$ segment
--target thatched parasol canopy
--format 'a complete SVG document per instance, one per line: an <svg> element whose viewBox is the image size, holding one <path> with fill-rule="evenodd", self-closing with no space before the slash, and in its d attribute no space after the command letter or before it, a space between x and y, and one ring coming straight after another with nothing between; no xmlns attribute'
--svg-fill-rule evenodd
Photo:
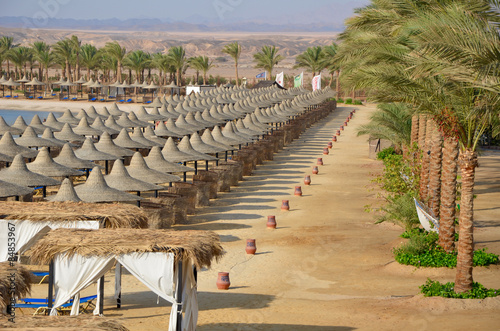
<svg viewBox="0 0 500 331"><path fill-rule="evenodd" d="M105 256L126 254L134 252L144 253L149 252L156 252L173 253L176 261L181 260L192 260L193 264L200 270L204 267L210 268L213 259L218 259L225 253L221 245L219 235L214 232L208 231L185 230L181 231L142 229L103 229L97 230L57 229L50 232L33 246L30 253L32 262L40 264L48 264L58 253L71 258L75 254L82 256Z"/></svg>
<svg viewBox="0 0 500 331"><path fill-rule="evenodd" d="M174 162L185 162L198 160L199 158L191 154L188 154L180 151L176 145L171 137L169 137L162 150L162 153L164 157L167 161Z"/></svg>
<svg viewBox="0 0 500 331"><path fill-rule="evenodd" d="M106 183L111 187L117 189L121 191L137 191L141 192L146 191L154 191L166 189L164 187L146 182L132 177L124 166L121 160L114 161L114 164L112 170L109 175L104 176Z"/></svg>
<svg viewBox="0 0 500 331"><path fill-rule="evenodd" d="M0 135L2 135L6 133L7 132L9 132L16 135L20 134L24 131L23 130L16 128L12 127L7 124L2 116L0 116Z"/></svg>
<svg viewBox="0 0 500 331"><path fill-rule="evenodd" d="M6 181L17 185L29 187L46 186L50 186L59 185L60 181L54 179L28 170L28 169L21 154L15 156L13 161L10 167L0 170L0 180Z"/></svg>
<svg viewBox="0 0 500 331"><path fill-rule="evenodd" d="M50 130L52 129L47 127L43 133L42 136L42 138L50 141L56 145L54 146L61 147L67 142L60 140L56 138L55 137L52 130Z"/></svg>
<svg viewBox="0 0 500 331"><path fill-rule="evenodd" d="M73 127L73 131L77 134L85 136L97 136L101 135L103 131L100 130L92 127L90 127L88 122L87 117L82 117L78 125L74 129Z"/></svg>
<svg viewBox="0 0 500 331"><path fill-rule="evenodd" d="M134 112L130 112L128 115L129 120L137 124L135 126L134 124L134 128L136 126L144 127L152 125L148 123L140 120L138 118ZM118 124L122 125L119 123L118 123Z"/></svg>
<svg viewBox="0 0 500 331"><path fill-rule="evenodd" d="M96 117L98 118L95 118L91 126L91 128L93 128L102 132L106 132L111 135L120 133L119 132L119 130L114 129L105 125L100 117ZM113 117L111 116L110 116L111 118Z"/></svg>
<svg viewBox="0 0 500 331"><path fill-rule="evenodd" d="M124 127L119 134L113 141L116 145L121 147L128 148L146 148L148 147L138 142L131 139L126 129Z"/></svg>
<svg viewBox="0 0 500 331"><path fill-rule="evenodd" d="M129 166L126 168L129 174L133 177L146 182L154 184L159 184L173 182L177 182L182 181L180 177L173 175L154 170L148 167L144 159L140 153L136 152L132 158Z"/></svg>
<svg viewBox="0 0 500 331"><path fill-rule="evenodd" d="M76 193L76 192L72 183L68 178L65 178L62 183L56 195L51 195L53 196L46 197L46 200L51 201L66 202L64 201L80 202L81 200Z"/></svg>
<svg viewBox="0 0 500 331"><path fill-rule="evenodd" d="M83 173L75 169L56 163L52 158L49 153L48 149L44 147L44 148L40 150L36 158L33 162L27 164L28 169L31 171L45 176L52 177L79 176L84 174Z"/></svg>
<svg viewBox="0 0 500 331"><path fill-rule="evenodd" d="M78 125L79 123L79 119L74 116L72 112L68 109L64 111L63 115L56 119L60 122L65 123L66 123L74 125Z"/></svg>
<svg viewBox="0 0 500 331"><path fill-rule="evenodd" d="M93 161L115 160L119 158L117 156L103 152L97 150L91 138L87 138L81 148L74 151L75 155L79 158L84 160Z"/></svg>
<svg viewBox="0 0 500 331"><path fill-rule="evenodd" d="M38 151L30 149L26 147L18 145L14 140L10 132L6 132L0 140L0 150L2 154L9 156L14 157L18 154L20 154L27 158L32 158L37 156Z"/></svg>
<svg viewBox="0 0 500 331"><path fill-rule="evenodd" d="M116 123L116 121L112 115L111 115L105 120L104 124L105 126L110 128L111 129L116 130L116 133L114 134L118 134L124 127Z"/></svg>
<svg viewBox="0 0 500 331"><path fill-rule="evenodd" d="M44 121L44 125L51 128L55 131L61 131L64 126L65 123L59 122L56 118L52 112L50 113L49 113L45 122Z"/></svg>
<svg viewBox="0 0 500 331"><path fill-rule="evenodd" d="M54 136L58 139L70 142L74 141L81 142L85 141L85 137L81 135L76 134L68 123L65 123L61 131L60 132L56 132L55 131Z"/></svg>
<svg viewBox="0 0 500 331"><path fill-rule="evenodd" d="M105 228L147 228L148 219L145 213L142 209L130 204L107 203L103 204L67 202L8 202L0 201L0 218L8 220L52 221L60 222L71 221L100 221L105 223Z"/></svg>
<svg viewBox="0 0 500 331"><path fill-rule="evenodd" d="M165 123L162 121L160 121L154 131L154 132L157 136L164 137L181 137L184 135L182 134L171 131L167 129Z"/></svg>
<svg viewBox="0 0 500 331"><path fill-rule="evenodd" d="M11 294L11 282L10 277L13 273L15 278L12 283L16 284L15 285L14 292L15 296L20 298L25 297L31 292L32 276L29 270L16 262L12 267L9 262L0 262L0 313L5 310L10 300Z"/></svg>
<svg viewBox="0 0 500 331"><path fill-rule="evenodd" d="M154 146L159 146L163 147L164 144L158 143L160 142L155 142L144 137L144 136L140 128L136 127L130 137L132 140L144 145L145 146L149 148L153 147Z"/></svg>
<svg viewBox="0 0 500 331"><path fill-rule="evenodd" d="M28 126L21 137L15 139L15 141L18 145L26 147L58 147L59 145L49 140L43 139L45 138L40 138L35 131L31 126Z"/></svg>
<svg viewBox="0 0 500 331"><path fill-rule="evenodd" d="M195 171L195 169L178 164L167 161L162 154L160 147L154 146L150 151L147 157L144 158L149 168L162 172L169 173L188 172Z"/></svg>
<svg viewBox="0 0 500 331"><path fill-rule="evenodd" d="M0 180L0 197L4 197L21 196L26 195L32 192L34 191L32 190L34 189L23 186L21 186L7 182Z"/></svg>
<svg viewBox="0 0 500 331"><path fill-rule="evenodd" d="M95 144L96 149L102 152L109 154L114 155L120 158L126 156L131 156L135 153L129 149L122 147L116 145L112 140L110 135L106 132L104 132L101 136L99 142Z"/></svg>
<svg viewBox="0 0 500 331"><path fill-rule="evenodd" d="M58 163L74 169L91 169L97 165L90 161L81 159L76 156L74 152L69 143L66 143L62 148L58 156L53 160Z"/></svg>
<svg viewBox="0 0 500 331"><path fill-rule="evenodd" d="M191 144L188 136L184 136L179 144L178 143L178 148L181 152L186 153L192 155L198 159L195 160L199 160L212 161L217 160L217 158L211 156L200 152L196 151Z"/></svg>

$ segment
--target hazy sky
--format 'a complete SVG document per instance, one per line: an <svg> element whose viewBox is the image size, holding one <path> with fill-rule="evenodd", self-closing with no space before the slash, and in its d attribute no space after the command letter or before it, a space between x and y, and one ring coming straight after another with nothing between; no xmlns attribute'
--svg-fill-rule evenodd
<svg viewBox="0 0 500 331"><path fill-rule="evenodd" d="M23 16L40 19L61 18L90 19L98 19L117 18L121 20L131 18L157 18L167 20L181 20L193 23L217 23L221 24L242 21L249 21L266 22L271 24L290 23L294 22L301 23L323 22L340 23L345 19L353 15L353 9L367 5L370 0L227 0L142 0L137 1L121 0L0 0L1 16Z"/></svg>

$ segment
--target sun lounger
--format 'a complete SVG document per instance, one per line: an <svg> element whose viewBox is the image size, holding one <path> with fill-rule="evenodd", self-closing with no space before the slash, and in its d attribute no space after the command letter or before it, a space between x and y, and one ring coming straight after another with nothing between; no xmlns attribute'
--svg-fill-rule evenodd
<svg viewBox="0 0 500 331"><path fill-rule="evenodd" d="M130 103L132 102L132 99L129 99L125 102Z"/></svg>
<svg viewBox="0 0 500 331"><path fill-rule="evenodd" d="M14 97L14 98L18 98L18 95L17 95L15 96Z"/></svg>
<svg viewBox="0 0 500 331"><path fill-rule="evenodd" d="M39 96L39 97L36 98L38 99L43 99L43 96Z"/></svg>
<svg viewBox="0 0 500 331"><path fill-rule="evenodd" d="M42 277L42 278L39 283L40 284L42 284L45 279L49 276L49 272L32 272L33 275L38 277Z"/></svg>
<svg viewBox="0 0 500 331"><path fill-rule="evenodd" d="M433 216L431 211L422 203L421 202L414 198L414 200L419 220L422 226L426 231L439 233L439 220L438 220Z"/></svg>
<svg viewBox="0 0 500 331"><path fill-rule="evenodd" d="M22 309L25 308L35 309L33 316L40 314L45 314L49 310L48 303L48 299L32 298L19 299L19 303L16 303L16 308ZM96 307L93 301L98 297L96 295L89 296L80 298L80 312L86 312L90 308ZM70 312L73 304L73 298L69 301L58 308L58 311L62 313L66 312Z"/></svg>
<svg viewBox="0 0 500 331"><path fill-rule="evenodd" d="M94 101L94 103L97 99L95 97L91 99L90 100L90 101Z"/></svg>

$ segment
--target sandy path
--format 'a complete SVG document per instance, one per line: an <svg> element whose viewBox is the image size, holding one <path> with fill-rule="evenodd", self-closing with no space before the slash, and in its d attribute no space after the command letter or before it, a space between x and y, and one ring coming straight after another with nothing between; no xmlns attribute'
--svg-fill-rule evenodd
<svg viewBox="0 0 500 331"><path fill-rule="evenodd" d="M368 159L368 145L365 137L356 137L355 128L366 121L374 108L362 106L332 149L330 155L322 156L322 150L352 108L341 107L326 119L314 126L280 153L275 154L275 160L266 162L230 192L222 194L206 208L199 209L189 225L176 226L176 229L215 230L220 236L227 254L209 270L199 272L199 330L402 330L498 330L500 319L500 299L474 300L450 300L417 296L419 286L429 277L443 281L454 281L454 269L418 269L395 264L390 249L403 240L397 237L402 231L393 225L373 225L373 215L363 212L365 205L378 203L377 192L370 183L373 174L381 170L380 162ZM170 305L163 301L156 305L156 296L130 275L124 275L123 309L114 309L112 274L106 281L105 315L119 320L131 330L167 330ZM477 176L476 220L477 224L476 238L479 248L488 245L491 252L500 253L499 228L500 193L499 178L500 153L488 152L482 157ZM490 287L500 288L500 266L475 268L475 279ZM228 291L217 291L215 283L219 271L230 271L231 287ZM302 182L305 174L309 174L318 157L323 157L324 163L318 175L311 175L312 185L307 187ZM258 255L247 256L244 250L246 238L256 238ZM278 226L277 230L268 230L265 226L267 215L276 215ZM281 199L290 199L290 212L280 211ZM303 197L293 196L295 185L302 185Z"/></svg>

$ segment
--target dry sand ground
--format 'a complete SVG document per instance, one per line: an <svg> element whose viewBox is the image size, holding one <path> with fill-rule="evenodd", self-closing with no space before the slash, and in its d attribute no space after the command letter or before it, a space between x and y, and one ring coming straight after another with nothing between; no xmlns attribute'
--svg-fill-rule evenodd
<svg viewBox="0 0 500 331"><path fill-rule="evenodd" d="M454 281L454 269L419 269L395 264L390 249L400 243L401 229L391 225L373 225L373 215L363 212L366 204L378 205L377 192L369 182L381 168L380 162L368 159L368 145L365 137L356 137L356 127L367 121L374 107L361 107L333 147L330 155L322 156L322 150L352 108L340 107L326 119L312 127L297 140L275 156L275 161L268 161L231 191L212 201L210 207L199 209L188 225L175 226L175 230L195 229L216 231L220 236L227 254L209 270L199 272L199 317L198 330L403 330L498 330L500 323L500 297L481 300L455 300L439 298L424 298L418 294L418 287L429 277L442 281ZM130 275L123 276L123 309L116 309L112 297L114 282L110 273L106 282L105 316L118 320L131 330L167 330L170 305L163 300L157 305L155 295ZM477 175L475 211L477 247L488 246L491 252L500 253L500 184L500 152L487 152L481 157ZM500 288L500 265L474 269L475 279L488 287ZM228 291L217 291L215 283L219 271L230 271L231 287ZM323 157L324 163L318 175L311 175L312 186L305 186L302 181L305 174L309 174L318 157ZM256 238L258 253L254 256L247 256L244 251L246 238ZM277 230L268 230L265 226L267 215L276 215L278 226ZM280 211L281 199L290 199L290 212ZM34 294L44 295L47 285L35 285ZM295 185L302 185L303 197L294 196L293 191ZM89 288L85 294L95 293L95 288Z"/></svg>

